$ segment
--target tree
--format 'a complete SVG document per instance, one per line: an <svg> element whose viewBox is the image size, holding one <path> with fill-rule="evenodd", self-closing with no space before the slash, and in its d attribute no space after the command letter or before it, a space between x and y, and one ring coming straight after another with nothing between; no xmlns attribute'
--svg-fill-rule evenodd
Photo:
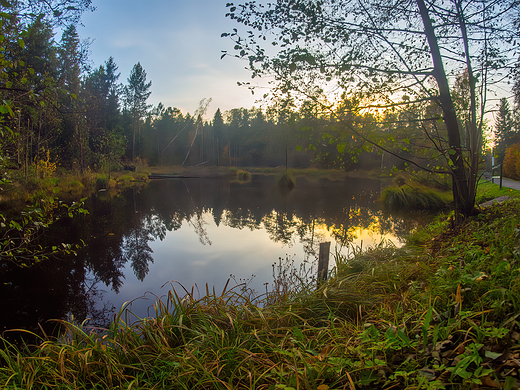
<svg viewBox="0 0 520 390"><path fill-rule="evenodd" d="M85 118L90 137L89 138L89 146L95 156L94 161L101 161L108 164L110 178L111 164L122 156L125 150L125 140L121 133L119 103L119 89L117 83L118 76L117 66L111 56L106 62L97 69L90 73L84 80L82 87L82 95L85 102L85 107L86 113Z"/></svg>
<svg viewBox="0 0 520 390"><path fill-rule="evenodd" d="M92 0L48 0L44 1L40 0L5 0L0 3L0 11L15 14L22 19L30 21L43 17L45 21L55 25L68 26L66 25L77 24L80 20L81 14L85 11L93 11L96 9L91 4Z"/></svg>
<svg viewBox="0 0 520 390"><path fill-rule="evenodd" d="M223 139L224 127L225 126L220 108L218 108L214 115L213 121L212 126L213 124L213 131L215 136L216 148L216 166L220 165L220 151L222 139Z"/></svg>
<svg viewBox="0 0 520 390"><path fill-rule="evenodd" d="M109 57L109 59L105 63L106 79L108 91L106 106L106 116L105 118L107 127L110 129L114 129L119 124L120 120L120 112L119 97L121 88L118 82L119 76L120 78L120 73L117 73L118 67L114 61L113 57Z"/></svg>
<svg viewBox="0 0 520 390"><path fill-rule="evenodd" d="M505 97L500 100L498 112L495 122L495 143L498 149L499 160L502 164L505 156L506 150L512 143L515 134L513 127L513 121L508 100Z"/></svg>
<svg viewBox="0 0 520 390"><path fill-rule="evenodd" d="M132 161L135 157L136 129L139 131L139 139L140 137L140 122L146 115L151 105L147 105L146 102L151 93L150 89L152 82L146 82L147 75L139 61L132 69L128 80L128 84L125 88L125 109L131 114L132 122Z"/></svg>
<svg viewBox="0 0 520 390"><path fill-rule="evenodd" d="M88 151L88 138L87 129L85 123L84 107L80 94L82 85L81 82L81 76L86 69L87 59L87 49L81 42L75 26L70 24L63 32L59 52L59 75L58 84L61 94L61 109L63 125L60 143L61 152L60 155L72 164L78 163L82 172L85 167Z"/></svg>
<svg viewBox="0 0 520 390"><path fill-rule="evenodd" d="M507 57L515 43L516 31L513 22L518 14L519 4L513 0L496 1L450 0L442 1L422 0L278 0L267 7L251 1L237 6L228 2L229 17L250 28L245 39L235 30L231 33L223 33L235 42L236 57L247 59L253 77L271 75L277 83L273 94L312 98L317 102L323 101L325 89L337 88L349 95L356 95L363 103L358 109L386 109L414 105L422 108L422 131L445 158L447 171L451 174L456 220L473 213L481 157L482 137L487 92L491 85L503 77L501 73L511 59ZM467 72L469 103L464 116L458 111L452 95L453 77ZM446 132L442 142L431 137L430 124L439 119L444 129L435 128ZM432 103L438 106L442 114L440 118L428 116L427 105ZM369 143L371 138L348 125L348 121L344 121L348 129ZM263 46L268 39L277 52L272 55ZM320 105L334 111L333 106L326 101ZM345 113L334 112L339 122ZM468 133L467 146L463 141L463 133Z"/></svg>

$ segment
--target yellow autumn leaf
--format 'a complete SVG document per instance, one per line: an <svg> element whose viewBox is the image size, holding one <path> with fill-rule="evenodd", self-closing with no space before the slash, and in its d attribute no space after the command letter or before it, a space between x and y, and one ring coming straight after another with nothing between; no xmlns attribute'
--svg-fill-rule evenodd
<svg viewBox="0 0 520 390"><path fill-rule="evenodd" d="M463 300L462 296L461 295L461 285L459 284L457 288L456 297L456 299L455 299L457 303L461 304Z"/></svg>

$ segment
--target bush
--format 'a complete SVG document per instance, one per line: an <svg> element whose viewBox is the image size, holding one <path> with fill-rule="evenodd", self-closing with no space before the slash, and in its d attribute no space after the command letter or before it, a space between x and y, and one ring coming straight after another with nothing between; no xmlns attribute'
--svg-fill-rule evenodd
<svg viewBox="0 0 520 390"><path fill-rule="evenodd" d="M506 149L505 157L503 163L503 175L509 178L516 180L520 180L520 144L515 144L510 147Z"/></svg>
<svg viewBox="0 0 520 390"><path fill-rule="evenodd" d="M83 184L80 180L75 179L69 180L71 179L64 179L59 183L59 187L54 189L53 192L58 193L67 193L71 195L77 196L81 194L85 188Z"/></svg>
<svg viewBox="0 0 520 390"><path fill-rule="evenodd" d="M96 189L98 189L107 188L109 180L107 175L98 175L96 178Z"/></svg>

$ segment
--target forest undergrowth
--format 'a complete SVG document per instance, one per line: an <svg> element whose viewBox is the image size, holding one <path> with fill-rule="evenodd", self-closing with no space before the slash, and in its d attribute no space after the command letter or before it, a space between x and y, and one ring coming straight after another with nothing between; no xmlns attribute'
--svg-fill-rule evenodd
<svg viewBox="0 0 520 390"><path fill-rule="evenodd" d="M136 319L126 305L121 308L108 329L92 329L88 325L60 320L63 330L60 336L33 335L41 341L30 344L13 344L3 339L0 351L0 387L11 389L310 389L322 390L343 389L517 389L520 383L520 326L520 200L512 199L485 208L456 228L450 229L449 215L440 215L428 227L416 231L401 249L386 243L362 250L354 250L353 256L336 255L336 265L329 281L319 287L298 276L298 270L276 269L274 291L258 297L243 284L218 292L208 289L202 298L181 286L172 286L167 297L155 302L155 317Z"/></svg>

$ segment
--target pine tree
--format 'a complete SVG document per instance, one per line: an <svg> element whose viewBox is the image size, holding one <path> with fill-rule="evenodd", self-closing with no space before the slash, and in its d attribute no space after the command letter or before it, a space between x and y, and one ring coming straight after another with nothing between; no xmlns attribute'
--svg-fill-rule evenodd
<svg viewBox="0 0 520 390"><path fill-rule="evenodd" d="M220 149L223 136L224 128L224 123L222 115L220 108L218 108L214 115L213 122L213 132L215 136L216 148L216 154L217 162L216 160L217 165L220 165Z"/></svg>
<svg viewBox="0 0 520 390"><path fill-rule="evenodd" d="M82 71L86 68L87 50L82 45L75 26L70 24L63 33L59 50L59 60L60 64L58 85L62 93L61 103L63 116L62 132L60 141L61 157L70 164L78 163L81 170L85 168L87 153L88 155L88 136L83 114L84 107L80 99Z"/></svg>
<svg viewBox="0 0 520 390"><path fill-rule="evenodd" d="M125 88L125 109L131 116L132 138L132 161L135 157L136 141L136 128L138 131L138 142L140 138L140 122L146 115L151 105L147 105L146 102L151 93L150 89L152 82L146 82L146 72L141 65L139 61L132 69L128 80L128 84ZM138 150L138 156L140 153L139 148Z"/></svg>
<svg viewBox="0 0 520 390"><path fill-rule="evenodd" d="M503 161L505 156L506 149L513 143L512 141L515 135L513 127L513 121L509 104L508 100L506 98L502 98L500 101L498 113L495 123L495 139L498 152L499 161Z"/></svg>

